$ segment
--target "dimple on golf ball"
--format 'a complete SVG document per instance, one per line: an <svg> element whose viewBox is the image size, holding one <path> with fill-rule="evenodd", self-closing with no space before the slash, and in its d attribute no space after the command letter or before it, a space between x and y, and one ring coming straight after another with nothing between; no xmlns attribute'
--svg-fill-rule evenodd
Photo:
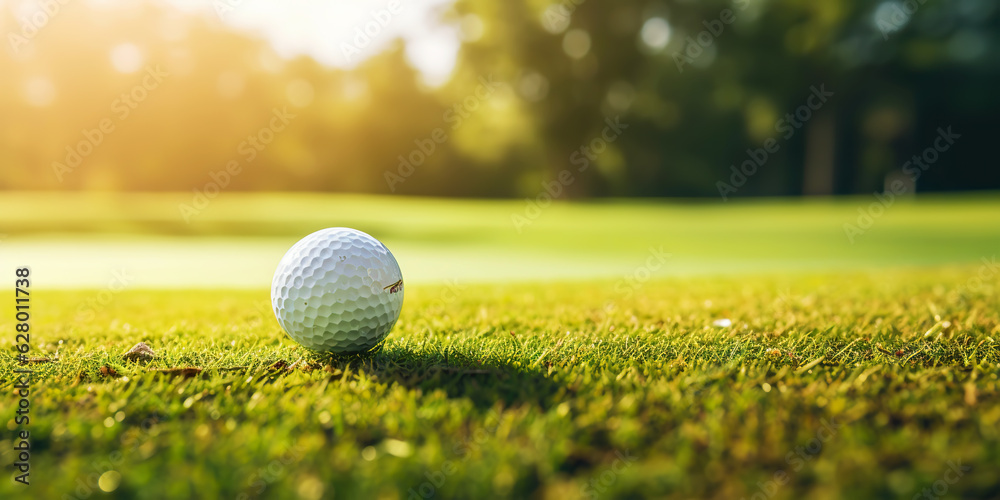
<svg viewBox="0 0 1000 500"><path fill-rule="evenodd" d="M274 275L271 292L272 307L279 324L292 339L310 349L339 353L365 352L383 340L397 322L403 302L403 278L397 262L385 245L366 233L348 228L329 228L310 234L295 244L282 258Z"/></svg>

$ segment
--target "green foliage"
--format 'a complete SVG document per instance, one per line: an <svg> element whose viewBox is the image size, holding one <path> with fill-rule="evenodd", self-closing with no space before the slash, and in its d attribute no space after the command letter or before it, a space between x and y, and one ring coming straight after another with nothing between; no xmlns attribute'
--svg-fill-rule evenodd
<svg viewBox="0 0 1000 500"><path fill-rule="evenodd" d="M914 15L902 15L903 1L878 2L785 0L560 2L459 0L441 11L443 22L459 26L463 41L451 79L439 88L427 88L407 61L402 41L351 70L331 69L307 57L283 61L266 42L221 22L217 16L178 12L158 2L134 2L112 6L68 5L26 45L0 51L0 165L0 188L78 190L200 190L233 160L243 168L228 188L242 190L294 190L506 197L532 194L567 168L574 171L573 181L560 196L717 196L717 184L767 139L785 134L777 122L807 102L812 86L825 85L836 96L789 137L738 195L871 192L933 141L938 127L954 126L963 142L920 180L920 190L1000 188L1000 175L983 167L993 156L991 137L996 136L997 37L1000 12L990 0L920 2ZM170 74L126 115L120 101L141 82L142 74L121 74L108 63L108 52L125 41L141 48L146 64ZM267 126L274 108L286 108L297 117L264 148L251 155L244 141ZM575 154L601 136L606 119L619 119L629 128L583 167ZM94 141L93 151L67 172L70 155L106 119L115 130ZM0 9L0 27L7 33L19 32L19 14L10 6ZM649 21L660 21L662 46L642 41ZM487 95L477 90L485 77L501 84Z"/></svg>

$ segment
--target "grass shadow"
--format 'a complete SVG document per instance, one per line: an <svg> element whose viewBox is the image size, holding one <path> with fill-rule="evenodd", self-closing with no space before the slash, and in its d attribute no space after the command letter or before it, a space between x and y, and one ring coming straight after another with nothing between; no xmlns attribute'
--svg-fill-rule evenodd
<svg viewBox="0 0 1000 500"><path fill-rule="evenodd" d="M524 367L515 362L482 361L476 354L454 349L432 354L418 354L399 346L388 348L379 347L367 353L350 355L339 355L314 353L305 359L314 365L319 365L336 376L340 376L361 371L381 381L427 392L442 390L451 398L466 398L482 409L494 406L498 401L507 406L519 404L530 404L543 408L551 402L553 395L570 390L548 374L547 366Z"/></svg>

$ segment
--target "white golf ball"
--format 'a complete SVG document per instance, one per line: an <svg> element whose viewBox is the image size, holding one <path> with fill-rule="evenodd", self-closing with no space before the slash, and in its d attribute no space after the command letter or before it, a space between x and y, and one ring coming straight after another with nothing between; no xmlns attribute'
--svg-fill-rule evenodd
<svg viewBox="0 0 1000 500"><path fill-rule="evenodd" d="M279 324L292 339L310 349L340 353L368 351L384 339L398 319L403 301L403 283L401 271L394 257L383 244L368 234L350 228L329 228L310 234L295 244L285 255L279 264L273 279L271 293L272 306Z"/></svg>

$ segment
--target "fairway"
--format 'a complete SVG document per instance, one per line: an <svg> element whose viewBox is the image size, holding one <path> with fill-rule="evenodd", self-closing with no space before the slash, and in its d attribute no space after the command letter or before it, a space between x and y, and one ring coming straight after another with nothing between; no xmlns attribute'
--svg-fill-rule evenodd
<svg viewBox="0 0 1000 500"><path fill-rule="evenodd" d="M223 193L188 222L181 216L177 206L191 202L191 193L99 194L6 193L0 200L0 213L26 215L4 219L0 256L10 262L32 262L39 285L63 288L104 288L116 273L129 275L128 288L265 288L282 254L300 237L331 225L358 228L381 239L395 252L408 283L450 284L577 281L626 278L638 274L651 277L725 275L797 271L814 272L977 263L1000 249L1000 198L995 193L898 199L860 235L847 236L843 225L852 224L877 201L872 197L807 200L783 199L740 200L721 205L693 201L617 200L583 203L555 202L531 212L525 200L458 200L303 193Z"/></svg>
<svg viewBox="0 0 1000 500"><path fill-rule="evenodd" d="M617 0L370 0L366 1L0 0L0 178L0 469L0 500L479 500L927 500L1000 498L1000 171L995 160L1000 123L1000 3L993 1Z"/></svg>
<svg viewBox="0 0 1000 500"><path fill-rule="evenodd" d="M962 476L947 485L949 496L999 496L994 474L1000 455L998 381L1000 321L996 279L976 280L982 269L972 266L946 271L751 276L740 278L679 278L645 283L627 296L614 292L610 282L409 287L401 320L380 351L369 356L331 357L310 353L289 340L275 323L265 291L124 291L99 308L87 307L95 291L37 292L35 354L50 361L32 363L36 376L32 396L32 488L38 498L103 498L102 487L118 498L483 498L690 498L911 498L960 464ZM147 342L158 356L147 364L125 360L121 354L139 341ZM14 365L6 353L0 376L9 385ZM11 439L0 440L4 461L13 463ZM13 414L15 399L1 399L0 413ZM3 481L0 496L6 498L14 483Z"/></svg>
<svg viewBox="0 0 1000 500"><path fill-rule="evenodd" d="M842 229L867 199L820 201L765 200L718 205L652 202L555 203L519 231L511 221L524 202L274 194L226 194L189 225L172 212L182 193L140 197L92 195L67 196L13 195L2 199L0 209L33 206L34 219L10 221L0 250L9 262L32 262L32 478L36 498L86 498L107 493L116 498L589 498L909 498L936 484L947 484L949 496L1000 496L993 471L999 462L1000 274L994 255L1000 241L1000 216L994 194L963 198L923 197L894 205L852 244ZM401 320L378 351L363 356L330 356L307 351L283 334L269 306L270 275L285 249L304 234L328 225L358 226L382 237L398 257L408 284ZM14 335L3 337L2 384L15 384ZM122 353L143 341L157 354L150 362L130 361ZM14 463L14 437L3 437L0 448L7 463ZM13 416L17 399L3 398L0 413ZM0 328L13 332L12 317L3 317Z"/></svg>

